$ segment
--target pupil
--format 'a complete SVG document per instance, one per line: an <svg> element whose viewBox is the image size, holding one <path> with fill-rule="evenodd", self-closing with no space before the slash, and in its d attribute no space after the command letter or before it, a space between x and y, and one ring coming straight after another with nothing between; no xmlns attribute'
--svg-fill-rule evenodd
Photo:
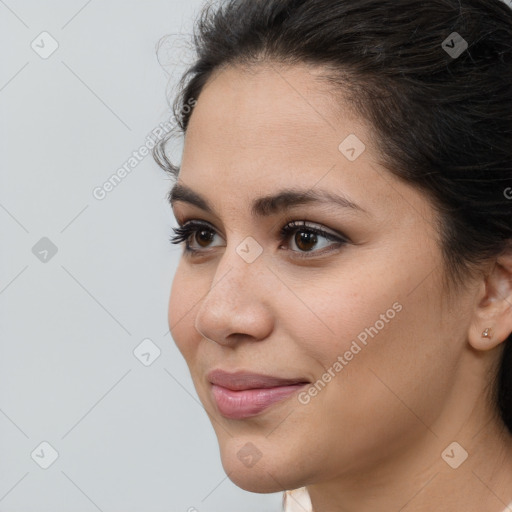
<svg viewBox="0 0 512 512"><path fill-rule="evenodd" d="M295 239L296 245L301 249L307 251L311 250L317 242L317 237L315 233L304 231L297 231ZM303 247L305 243L306 247Z"/></svg>

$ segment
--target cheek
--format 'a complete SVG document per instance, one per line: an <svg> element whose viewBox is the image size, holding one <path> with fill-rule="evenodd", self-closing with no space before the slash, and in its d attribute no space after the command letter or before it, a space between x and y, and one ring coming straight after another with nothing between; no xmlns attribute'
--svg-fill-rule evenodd
<svg viewBox="0 0 512 512"><path fill-rule="evenodd" d="M301 343L301 353L305 360L309 360L313 381L309 398L305 396L297 410L301 418L301 436L325 440L315 447L326 463L338 464L341 456L354 466L367 464L379 457L384 457L424 431L436 418L446 390L450 385L450 358L443 347L447 340L442 339L438 320L441 314L440 306L436 300L436 287L432 284L419 288L413 294L406 278L401 284L381 277L378 289L344 286L343 291L333 286L328 300L310 294L308 304L320 317L321 321L298 305L291 310L287 327Z"/></svg>
<svg viewBox="0 0 512 512"><path fill-rule="evenodd" d="M308 329L311 341L306 347L309 355L321 363L324 368L332 366L340 355L352 366L361 365L376 371L380 368L393 376L398 364L402 375L407 374L411 368L419 369L425 357L434 357L435 350L443 350L441 321L443 310L437 273L431 271L435 268L437 254L430 257L419 254L411 254L411 249L397 247L391 242L376 259L374 251L362 251L357 260L350 260L335 272L322 276L312 293L306 294L307 283L297 290L297 295L308 298L307 302L319 318L309 315L312 322L308 327L303 319L304 328ZM442 358L443 354L439 353L437 357Z"/></svg>
<svg viewBox="0 0 512 512"><path fill-rule="evenodd" d="M194 279L192 276L188 276L180 263L173 279L170 293L168 309L168 321L173 340L187 362L190 362L197 348L197 344L200 337L199 333L194 327L194 321L197 307L200 305L200 298L202 297L195 292Z"/></svg>
<svg viewBox="0 0 512 512"><path fill-rule="evenodd" d="M317 282L313 289L309 283L304 284L302 289L294 287L297 297L305 298L302 302L289 297L286 306L286 314L280 314L280 319L286 319L287 324L285 328L299 340L305 356L315 360L324 368L331 366L339 356L347 355L347 360L365 359L371 355L368 347L387 336L393 326L400 325L404 319L404 307L400 292L393 282L387 284L382 277L377 288L375 282L363 275L358 279L341 277L335 281L330 275Z"/></svg>
<svg viewBox="0 0 512 512"><path fill-rule="evenodd" d="M288 300L288 314L279 316L287 322L285 327L300 344L302 356L310 361L311 376L322 381L318 385L318 394L310 401L324 402L325 407L343 405L347 410L360 407L360 399L385 409L385 402L401 403L399 398L418 407L418 412L427 416L435 414L433 402L442 395L447 382L440 374L444 369L449 370L453 355L448 352L446 336L441 327L442 306L439 302L439 292L434 281L429 281L415 289L407 272L400 273L398 269L369 278L369 274L350 279L340 278L341 285L323 278L315 289L295 288L296 295L307 298L308 311L301 302ZM425 399L422 385L428 387L432 402L418 405Z"/></svg>

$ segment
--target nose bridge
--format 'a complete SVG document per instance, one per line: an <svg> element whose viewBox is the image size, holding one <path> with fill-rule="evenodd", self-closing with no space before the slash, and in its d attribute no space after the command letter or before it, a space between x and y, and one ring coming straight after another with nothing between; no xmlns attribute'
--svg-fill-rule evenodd
<svg viewBox="0 0 512 512"><path fill-rule="evenodd" d="M229 304L231 300L235 304L240 304L243 300L245 294L254 296L257 292L255 287L258 282L257 276L261 276L262 254L262 247L253 239L249 241L248 237L235 245L231 246L228 244L214 275L210 289L205 297L205 302L211 302L219 307L223 304Z"/></svg>
<svg viewBox="0 0 512 512"><path fill-rule="evenodd" d="M262 336L268 321L268 313L265 306L262 302L267 295L263 289L262 271L263 261L261 246L254 240L244 239L235 246L227 246L218 265L209 290L204 297L195 319L195 326L201 335L213 340L220 342L228 337L230 333L245 333L254 336Z"/></svg>

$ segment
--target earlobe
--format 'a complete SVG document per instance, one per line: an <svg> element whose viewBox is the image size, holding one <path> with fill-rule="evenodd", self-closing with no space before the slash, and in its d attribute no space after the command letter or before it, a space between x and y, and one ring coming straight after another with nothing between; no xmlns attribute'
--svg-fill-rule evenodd
<svg viewBox="0 0 512 512"><path fill-rule="evenodd" d="M492 337L492 328L486 328L482 333L482 337L491 339Z"/></svg>
<svg viewBox="0 0 512 512"><path fill-rule="evenodd" d="M488 274L483 278L482 287L484 291L474 312L474 318L468 334L470 344L477 350L485 351L494 348L509 337L512 331L512 251L507 251L498 258Z"/></svg>
<svg viewBox="0 0 512 512"><path fill-rule="evenodd" d="M475 350L486 351L492 349L499 345L507 336L502 339L495 334L493 327L487 327L481 331L479 322L477 327L477 325L472 326L469 333L469 341L473 348L477 349Z"/></svg>

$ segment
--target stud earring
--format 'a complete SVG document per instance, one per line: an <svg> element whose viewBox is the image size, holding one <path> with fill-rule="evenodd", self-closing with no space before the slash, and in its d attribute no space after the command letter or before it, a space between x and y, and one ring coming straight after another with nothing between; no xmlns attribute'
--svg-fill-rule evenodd
<svg viewBox="0 0 512 512"><path fill-rule="evenodd" d="M482 333L482 337L485 338L489 338L489 340L492 336L492 328L486 328Z"/></svg>

